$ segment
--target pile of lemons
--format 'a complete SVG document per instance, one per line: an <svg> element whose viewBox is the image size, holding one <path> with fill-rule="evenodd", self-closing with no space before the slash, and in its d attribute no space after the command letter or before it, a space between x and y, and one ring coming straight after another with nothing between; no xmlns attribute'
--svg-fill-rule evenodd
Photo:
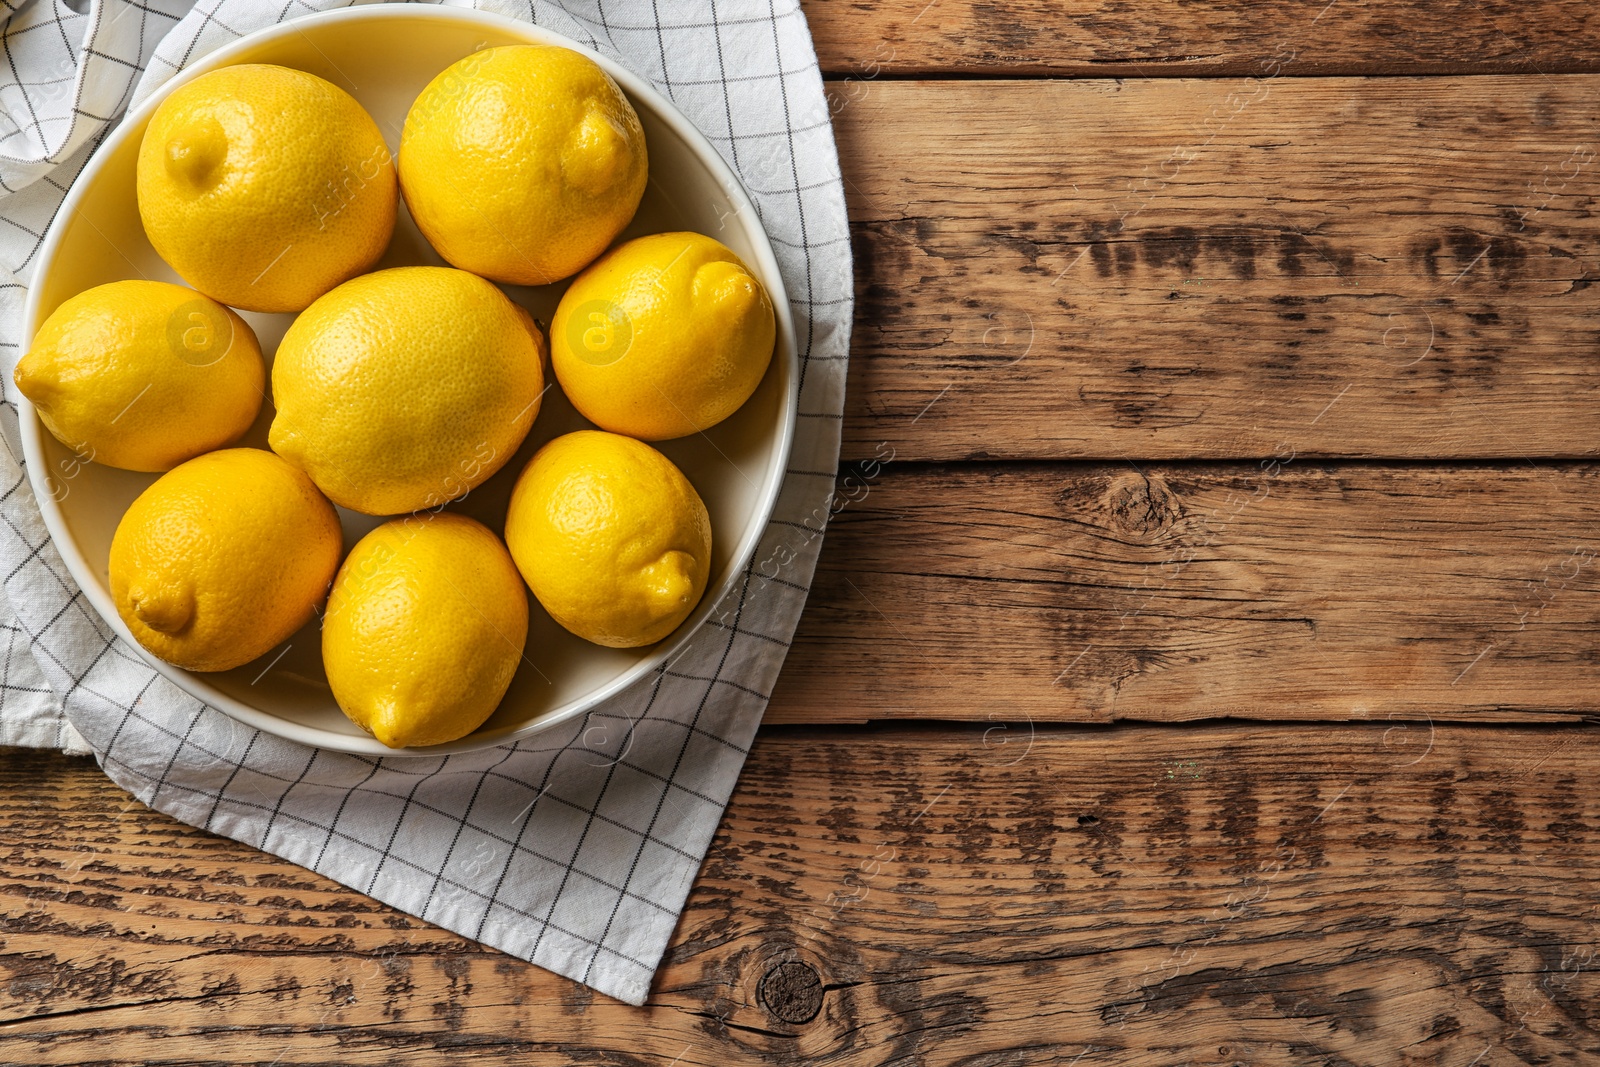
<svg viewBox="0 0 1600 1067"><path fill-rule="evenodd" d="M225 671L268 653L320 612L325 673L337 703L351 719L390 747L440 744L474 731L498 706L524 656L529 608L524 584L562 627L602 646L633 647L660 641L682 623L706 590L711 550L710 517L689 479L649 443L703 431L735 412L758 387L773 354L776 321L768 293L733 252L706 236L676 231L613 244L635 215L649 177L645 134L630 101L593 61L565 47L518 45L480 50L440 73L412 103L393 158L374 119L345 91L309 73L272 65L227 66L173 91L151 117L137 157L137 204L150 244L189 286L133 280L98 286L63 302L40 328L14 377L50 431L82 457L127 470L165 472L125 512L111 545L108 577L120 617L151 654L194 671ZM599 429L561 435L534 454L515 482L502 539L478 521L443 510L505 466L534 425L551 372L577 410ZM272 360L270 450L234 447L266 402L269 373L255 333L235 310L297 313ZM449 266L374 268L389 246L401 197L420 231ZM497 285L545 286L572 277L545 338L538 323ZM336 506L389 519L345 552Z"/></svg>

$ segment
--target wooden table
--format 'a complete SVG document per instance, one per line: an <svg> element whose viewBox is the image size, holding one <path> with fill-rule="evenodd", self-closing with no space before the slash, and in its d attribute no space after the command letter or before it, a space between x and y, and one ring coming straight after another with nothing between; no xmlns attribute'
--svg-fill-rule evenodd
<svg viewBox="0 0 1600 1067"><path fill-rule="evenodd" d="M807 4L830 87L855 231L858 305L839 500L810 605L763 730L644 1010L631 1009L389 909L306 871L146 811L82 760L13 751L0 761L2 1062L39 1063L748 1065L753 1064L1481 1065L1600 1062L1600 738L1587 726L1600 704L1600 392L1600 9L1590 0L1212 0L1208 3L1012 0Z"/></svg>

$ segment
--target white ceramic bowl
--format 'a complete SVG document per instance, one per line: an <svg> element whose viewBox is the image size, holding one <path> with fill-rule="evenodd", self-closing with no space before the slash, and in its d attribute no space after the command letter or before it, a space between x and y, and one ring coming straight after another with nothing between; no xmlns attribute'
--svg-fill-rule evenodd
<svg viewBox="0 0 1600 1067"><path fill-rule="evenodd" d="M394 152L407 110L419 91L441 70L480 47L516 43L550 43L574 48L598 62L623 88L641 117L648 141L651 179L636 218L619 240L670 230L692 230L713 236L734 250L766 283L777 315L777 351L762 385L738 413L704 434L658 446L688 475L708 506L713 526L713 556L708 590L696 611L671 637L647 649L617 650L590 645L557 626L533 599L525 660L499 709L478 731L453 743L426 749L390 750L354 726L339 712L324 678L316 620L267 656L228 673L194 674L145 655L150 664L185 690L249 725L298 742L354 753L431 755L501 745L570 719L627 687L678 653L748 564L777 497L794 428L797 368L792 320L771 246L740 182L701 134L645 81L608 60L548 31L479 12L397 3L341 9L273 26L220 49L177 76L123 120L88 163L47 234L26 309L26 337L64 300L95 285L134 277L181 281L153 251L142 230L135 198L135 159L149 115L170 90L204 72L244 62L276 63L316 74L349 91L374 116ZM28 472L48 528L69 570L99 614L137 650L110 597L107 573L110 541L125 508L156 476L78 463L22 399L21 420ZM496 476L452 507L501 531L512 482L536 447L562 433L588 426L555 387L551 390L524 447ZM441 262L402 209L400 223L381 267ZM547 325L565 284L505 289ZM270 354L293 316L246 314ZM382 520L341 511L347 547ZM270 404L242 443L265 448Z"/></svg>

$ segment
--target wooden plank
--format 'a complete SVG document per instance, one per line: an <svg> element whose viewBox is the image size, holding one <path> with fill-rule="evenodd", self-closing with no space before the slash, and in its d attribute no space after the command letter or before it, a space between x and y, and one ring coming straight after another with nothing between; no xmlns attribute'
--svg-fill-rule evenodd
<svg viewBox="0 0 1600 1067"><path fill-rule="evenodd" d="M1600 16L1587 0L1372 0L1297 3L1284 0L1227 0L1202 4L1129 4L1108 0L889 0L873 3L807 0L803 3L824 71L848 77L924 76L948 73L1110 77L1260 75L1276 58L1298 74L1419 74L1600 72Z"/></svg>
<svg viewBox="0 0 1600 1067"><path fill-rule="evenodd" d="M1252 465L896 465L864 468L841 478L816 580L769 710L767 722L859 721L866 718L1176 720L1229 716L1264 719L1515 718L1570 720L1600 713L1600 466L1400 467L1323 463L1287 456Z"/></svg>
<svg viewBox="0 0 1600 1067"><path fill-rule="evenodd" d="M847 459L895 453L900 459L1265 457L1287 447L1302 455L1423 457L1590 456L1600 447L1600 212L1600 76L1486 78L877 83L851 99L836 87L837 127L855 238L858 306L844 436Z"/></svg>
<svg viewBox="0 0 1600 1067"><path fill-rule="evenodd" d="M1055 728L1002 736L992 729L770 732L758 742L645 1009L632 1009L423 924L302 870L143 810L82 761L13 753L0 762L0 820L8 854L0 876L0 1061L36 1064L463 1064L515 1062L736 1067L743 1064L1106 1065L1588 1062L1599 1053L1600 796L1590 787L1600 736L1586 729L1371 727Z"/></svg>

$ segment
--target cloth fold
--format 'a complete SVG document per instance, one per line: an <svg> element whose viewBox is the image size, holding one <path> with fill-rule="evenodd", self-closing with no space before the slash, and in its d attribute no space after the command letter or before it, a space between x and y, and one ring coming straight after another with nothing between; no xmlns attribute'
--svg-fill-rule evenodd
<svg viewBox="0 0 1600 1067"><path fill-rule="evenodd" d="M247 727L184 693L144 664L90 608L49 541L24 471L11 373L22 350L22 305L42 238L68 186L119 115L188 64L255 29L346 3L312 0L102 0L29 0L12 8L2 35L11 67L0 67L0 444L0 560L6 576L0 606L0 743L91 751L107 774L152 808L279 855L411 913L634 1004L641 1004L746 756L804 603L832 499L833 481L803 472L831 471L837 465L852 298L849 238L831 119L806 23L795 0L697 0L658 6L650 0L483 1L468 6L535 23L593 48L649 79L703 131L744 181L774 245L792 305L801 351L801 417L778 509L742 579L681 656L582 718L513 745L450 757L361 757L308 748Z"/></svg>

